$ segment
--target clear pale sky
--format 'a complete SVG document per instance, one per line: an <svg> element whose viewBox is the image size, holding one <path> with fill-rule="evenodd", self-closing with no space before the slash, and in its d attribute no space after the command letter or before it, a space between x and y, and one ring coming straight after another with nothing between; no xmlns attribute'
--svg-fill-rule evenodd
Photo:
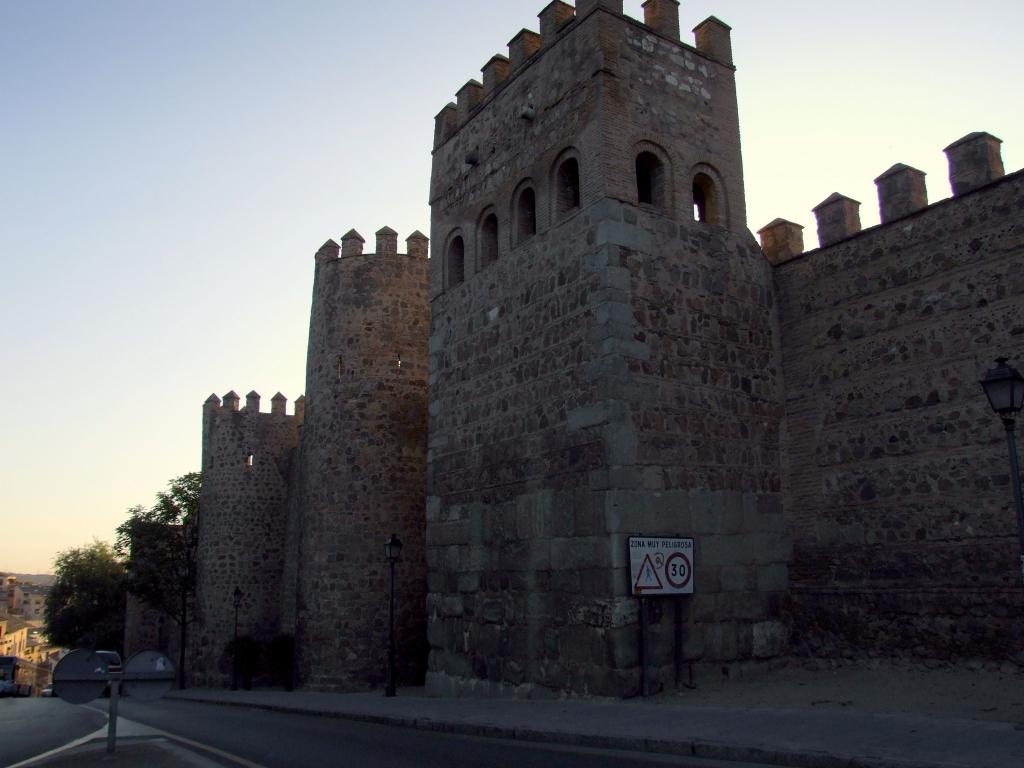
<svg viewBox="0 0 1024 768"><path fill-rule="evenodd" d="M433 117L521 27L537 28L536 16L547 0L498 0L475 4L452 0L281 0L90 0L0 0L0 404L0 571L49 572L56 551L111 537L130 506L151 501L169 478L199 468L201 404L210 393L260 391L266 408L278 389L292 400L302 392L314 250L354 226L368 239L385 224L406 235L430 228L427 198ZM808 3L795 0L683 0L680 20L687 31L712 13L734 27L750 226L754 231L779 216L805 224L809 248L816 243L811 208L836 190L862 201L864 226L879 222L873 179L897 161L925 170L932 202L949 196L943 147L971 131L986 130L1003 139L1007 171L1024 166L1024 60L1020 42L1024 5L1011 0L906 0ZM641 0L626 0L626 12L642 19Z"/></svg>

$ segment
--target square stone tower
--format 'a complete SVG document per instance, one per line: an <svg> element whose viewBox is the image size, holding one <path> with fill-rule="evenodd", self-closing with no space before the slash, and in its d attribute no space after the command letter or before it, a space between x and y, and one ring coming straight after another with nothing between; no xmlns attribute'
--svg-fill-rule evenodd
<svg viewBox="0 0 1024 768"><path fill-rule="evenodd" d="M675 0L648 0L643 24L623 15L622 0L581 0L575 8L557 0L540 12L540 35L524 29L509 42L509 56L495 56L437 117L431 190L432 222L430 375L427 526L429 685L436 692L540 694L547 691L627 696L638 692L638 606L628 582L627 539L629 535L688 535L696 539L695 597L684 605L683 657L690 662L726 663L773 656L783 650L789 543L782 520L779 435L782 408L777 320L769 265L747 229L730 28L713 17L696 27L695 46L679 41L679 8ZM668 604L654 605L651 646L656 687L672 677L674 633Z"/></svg>

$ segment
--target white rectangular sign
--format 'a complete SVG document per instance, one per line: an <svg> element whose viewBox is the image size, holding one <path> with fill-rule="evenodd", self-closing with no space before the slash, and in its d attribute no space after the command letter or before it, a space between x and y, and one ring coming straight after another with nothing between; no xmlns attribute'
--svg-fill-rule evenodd
<svg viewBox="0 0 1024 768"><path fill-rule="evenodd" d="M632 595L640 597L694 594L694 540L686 538L632 537L628 541L630 569L630 582Z"/></svg>

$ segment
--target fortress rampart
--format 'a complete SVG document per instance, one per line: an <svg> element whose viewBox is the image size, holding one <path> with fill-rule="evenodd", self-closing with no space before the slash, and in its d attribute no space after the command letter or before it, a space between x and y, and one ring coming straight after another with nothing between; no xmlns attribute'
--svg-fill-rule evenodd
<svg viewBox="0 0 1024 768"><path fill-rule="evenodd" d="M260 411L260 395L250 392L242 409L239 396L232 391L221 399L212 394L203 407L203 483L200 503L196 621L192 636L193 682L198 685L226 685L231 675L231 658L226 649L234 634L234 588L242 589L239 613L239 633L267 643L283 631L278 606L285 555L284 548L288 486L292 456L298 441L303 401L297 399L293 415L286 414L287 401L281 393L274 396L270 413Z"/></svg>
<svg viewBox="0 0 1024 768"><path fill-rule="evenodd" d="M427 237L415 232L408 240L408 254L398 254L397 234L386 227L377 233L377 253L363 253L363 238L353 230L342 238L342 246L330 240L316 252L306 390L289 416L283 395L274 396L271 413L260 413L260 395L250 392L242 409L236 393L208 399L203 411L203 485L200 516L198 631L193 637L194 683L224 685L230 674L230 655L225 651L234 631L233 591L240 588L239 633L265 644L293 637L296 678L309 687L358 689L378 684L385 673L387 572L382 553L385 538L395 532L406 544L397 571L398 636L404 661L402 681L422 680L425 663L423 517L426 438Z"/></svg>
<svg viewBox="0 0 1024 768"><path fill-rule="evenodd" d="M976 382L996 356L1024 357L1024 281L1013 269L1024 254L1024 173L1005 175L996 137L974 133L947 147L953 198L929 205L923 172L899 163L877 177L881 225L862 230L859 202L836 192L814 209L820 247L805 253L802 226L779 218L760 230L761 248L748 229L730 28L713 16L695 27L693 45L681 41L678 2L647 0L642 22L624 16L622 0L554 1L539 12L539 33L522 29L436 117L430 186L432 259L425 236L415 232L400 255L397 232L381 229L372 255L354 230L316 251L305 395L290 416L281 395L261 414L258 395L212 397L204 407L199 628L194 634L195 682L224 684L234 587L241 587L240 630L259 639L293 636L296 682L314 688L355 690L382 684L386 635L386 537L396 532L406 545L397 571L400 677L438 694L631 696L640 692L639 607L629 584L626 542L630 535L680 535L695 539L694 596L685 603L677 636L669 601L648 601L651 684L662 691L682 679L742 671L786 654L1017 660L1024 607L1003 435Z"/></svg>
<svg viewBox="0 0 1024 768"><path fill-rule="evenodd" d="M861 232L854 202L838 196L829 204L848 210L838 216L819 206L818 225L823 247L801 255L796 224L775 222L763 235L767 257L774 261L781 319L786 397L786 509L796 544L792 564L795 649L829 656L854 653L932 658L1017 658L1024 621L1024 594L1018 581L1018 547L1003 433L980 390L977 380L999 354L1019 360L1024 354L1024 281L1013 268L1024 255L1024 171L1005 177L996 138L978 132L947 148L954 197L928 206L922 173L900 164L877 179L883 224Z"/></svg>
<svg viewBox="0 0 1024 768"><path fill-rule="evenodd" d="M387 612L388 566L383 556L383 542L395 532L405 545L396 575L398 642L405 667L402 680L422 680L425 664L425 561L423 536L427 379L426 353L429 318L427 291L427 238L418 232L408 238L408 255L397 253L397 234L386 227L377 233L376 254L362 254L363 239L355 230L343 236L340 248L331 241L317 253L307 367L307 412L302 438L296 612L299 673L305 684L321 688L361 688L383 682Z"/></svg>

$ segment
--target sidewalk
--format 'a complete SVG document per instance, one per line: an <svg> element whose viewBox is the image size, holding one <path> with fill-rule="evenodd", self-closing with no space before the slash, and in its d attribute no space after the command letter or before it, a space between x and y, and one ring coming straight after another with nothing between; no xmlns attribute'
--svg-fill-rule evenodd
<svg viewBox="0 0 1024 768"><path fill-rule="evenodd" d="M419 689L400 691L397 698L386 699L379 693L350 694L268 691L189 690L171 693L173 699L322 715L359 721L468 735L763 763L808 768L1014 768L1024 765L1024 724L933 715L863 711L844 706L842 686L833 688L836 707L741 705L720 706L704 703L715 698L714 691L703 691L700 704L678 703L686 694L677 694L658 701L601 701L579 700L545 701L426 698ZM742 695L742 683L727 687L732 697ZM899 688L889 685L889 698L900 701ZM779 689L793 689L783 674ZM883 669L878 684L884 688L887 674Z"/></svg>

